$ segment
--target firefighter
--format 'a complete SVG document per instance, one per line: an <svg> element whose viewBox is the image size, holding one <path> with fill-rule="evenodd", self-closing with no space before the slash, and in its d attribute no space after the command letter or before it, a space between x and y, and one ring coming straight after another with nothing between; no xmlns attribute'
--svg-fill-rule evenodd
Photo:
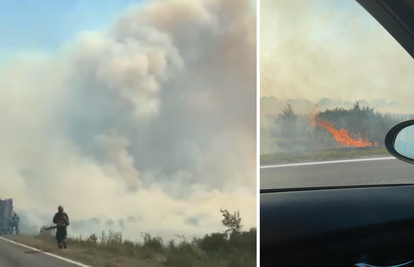
<svg viewBox="0 0 414 267"><path fill-rule="evenodd" d="M62 206L58 206L58 212L54 215L53 219L53 223L57 225L56 232L56 237L57 243L59 248L63 248L66 249L67 245L66 241L67 235L67 227L69 224L69 218L67 214L64 210Z"/></svg>
<svg viewBox="0 0 414 267"><path fill-rule="evenodd" d="M14 229L15 230L17 235L19 234L19 223L20 219L18 215L14 212L13 211L13 215L11 219L10 220L10 234L13 234Z"/></svg>

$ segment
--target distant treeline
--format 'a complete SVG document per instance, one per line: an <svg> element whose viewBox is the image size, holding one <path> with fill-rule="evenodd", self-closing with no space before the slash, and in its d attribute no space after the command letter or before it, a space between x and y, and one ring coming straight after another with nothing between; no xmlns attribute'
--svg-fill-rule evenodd
<svg viewBox="0 0 414 267"><path fill-rule="evenodd" d="M331 133L317 126L313 121L318 120L322 120L330 122L337 130L344 129L349 132L352 136L360 137L364 140L367 138L371 143L378 142L378 146L383 146L386 133L392 126L404 120L414 118L412 115L404 116L394 116L388 113L383 114L370 107L362 106L357 102L350 109L340 108L328 109L324 111L320 111L313 115L311 115L307 118L298 116L295 112L290 104L287 104L275 118L274 116L274 121L279 127L277 146L283 150L309 150L326 149L338 147L338 145Z"/></svg>
<svg viewBox="0 0 414 267"><path fill-rule="evenodd" d="M364 139L367 138L371 143L378 142L380 147L384 145L384 139L386 134L390 128L399 122L409 118L393 116L390 114L382 114L374 109L366 106L361 107L357 101L351 109L337 108L318 113L317 117L330 122L338 129L346 129L350 134L355 135ZM314 129L319 132L324 130L317 127ZM410 118L414 118L411 114Z"/></svg>

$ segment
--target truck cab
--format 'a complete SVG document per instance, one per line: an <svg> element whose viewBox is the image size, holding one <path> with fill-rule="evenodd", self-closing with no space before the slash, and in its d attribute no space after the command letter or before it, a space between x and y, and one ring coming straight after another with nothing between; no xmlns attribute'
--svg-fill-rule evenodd
<svg viewBox="0 0 414 267"><path fill-rule="evenodd" d="M10 233L11 224L14 213L15 214L13 210L13 199L0 199L0 234L6 234Z"/></svg>

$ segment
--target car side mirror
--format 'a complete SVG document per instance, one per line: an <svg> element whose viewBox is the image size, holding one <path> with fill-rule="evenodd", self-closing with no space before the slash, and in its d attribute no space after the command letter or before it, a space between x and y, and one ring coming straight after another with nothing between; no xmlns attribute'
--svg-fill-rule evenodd
<svg viewBox="0 0 414 267"><path fill-rule="evenodd" d="M399 123L390 129L386 135L385 140L385 144L386 148L391 155L398 159L408 163L414 164L414 119L404 121Z"/></svg>

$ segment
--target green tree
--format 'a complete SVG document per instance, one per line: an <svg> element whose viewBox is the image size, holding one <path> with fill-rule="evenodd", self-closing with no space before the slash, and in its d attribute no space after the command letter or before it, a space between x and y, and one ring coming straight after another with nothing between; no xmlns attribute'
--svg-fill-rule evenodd
<svg viewBox="0 0 414 267"><path fill-rule="evenodd" d="M341 108L329 109L318 113L317 116L320 119L325 120L333 124L336 129L343 129L347 130L352 138L362 138L363 140L368 139L371 143L378 142L380 146L384 145L383 142L385 136L388 130L402 119L393 117L389 114L382 114L373 108L365 106L361 106L357 101L352 108L348 109ZM324 130L315 126L316 136L321 137L327 136L331 138L333 137Z"/></svg>
<svg viewBox="0 0 414 267"><path fill-rule="evenodd" d="M224 210L220 209L220 211L222 214L223 218L221 222L227 228L225 232L228 233L234 233L239 232L241 231L243 226L242 225L241 223L242 219L241 219L239 211L237 211L232 214L227 210Z"/></svg>

